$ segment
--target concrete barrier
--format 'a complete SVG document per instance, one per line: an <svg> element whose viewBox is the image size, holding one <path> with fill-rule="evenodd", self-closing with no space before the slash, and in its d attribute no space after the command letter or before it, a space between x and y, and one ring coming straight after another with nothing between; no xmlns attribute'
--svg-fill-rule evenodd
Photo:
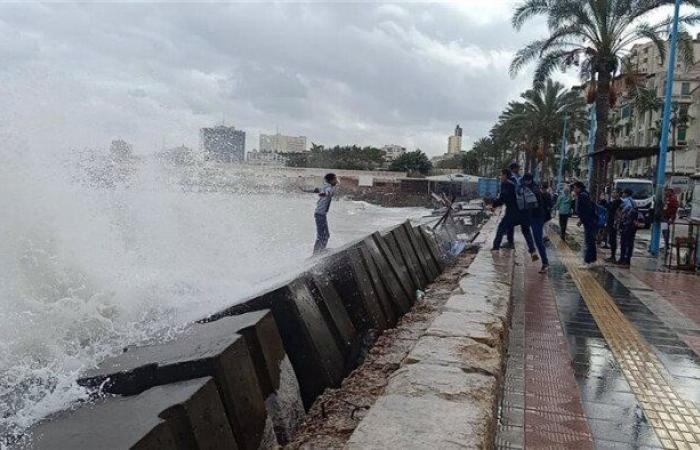
<svg viewBox="0 0 700 450"><path fill-rule="evenodd" d="M33 428L31 448L38 450L74 449L87 450L122 449L154 450L161 449L238 449L214 381L208 377L152 388L134 397L123 397L103 398L74 410L55 414Z"/></svg>
<svg viewBox="0 0 700 450"><path fill-rule="evenodd" d="M403 226L416 255L429 283L439 276L440 271L432 259L432 258L427 247L415 228L409 222L405 222Z"/></svg>
<svg viewBox="0 0 700 450"><path fill-rule="evenodd" d="M267 395L272 394L273 382L279 385L279 378L288 374L278 374L272 380L262 371L279 371L282 355L275 338L276 328L262 324L263 331L268 333L261 342L251 337L250 343L258 358L264 358L263 347L271 353L266 355L273 367L267 367L267 362L259 361L257 370L246 339L239 332L244 328L253 327L271 316L266 312L223 319L215 322L194 324L175 340L164 344L128 348L126 352L104 361L98 368L88 372L79 382L83 386L100 387L105 392L116 394L134 395L152 387L211 375L215 380L239 449L258 449L263 443L275 441L270 435L272 428L266 410L264 393L261 384L266 387ZM263 378L263 383L259 382L258 371ZM250 336L255 330L245 332Z"/></svg>
<svg viewBox="0 0 700 450"><path fill-rule="evenodd" d="M385 392L376 402L352 434L347 444L347 449L386 448L418 449L429 448L492 448L496 424L496 411L503 374L506 336L510 311L510 297L514 261L512 253L494 254L483 248L471 264L468 273L460 282L459 286L404 360L400 369L390 376ZM494 217L483 229L481 243L487 243L492 239L499 217Z"/></svg>
<svg viewBox="0 0 700 450"><path fill-rule="evenodd" d="M94 411L94 418L118 417L146 402L153 406L133 414L143 419L133 423L127 420L122 431L107 430L108 425L87 426L56 441L54 448L91 448L93 440L98 448L124 447L143 448L226 448L257 449L286 443L302 419L304 412L326 388L339 386L344 377L355 368L369 337L394 325L413 303L416 289L423 288L442 271L436 237L425 230L412 228L408 222L382 233L375 233L336 250L289 280L280 282L263 292L190 325L181 336L166 344L131 347L122 354L107 360L79 380L80 384L109 393L127 396L104 400L56 416L56 422L50 421L34 429L45 443L59 435L63 423L70 430ZM203 416L189 417L188 409L169 407L186 403L199 406L199 396L211 403L212 425L219 427L215 432L198 423ZM179 413L161 413L168 408ZM196 384L203 377L212 377Z"/></svg>

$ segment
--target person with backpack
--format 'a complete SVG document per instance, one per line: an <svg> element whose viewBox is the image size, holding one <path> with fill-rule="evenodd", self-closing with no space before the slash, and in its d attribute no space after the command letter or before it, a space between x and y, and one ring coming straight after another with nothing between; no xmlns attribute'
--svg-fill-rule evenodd
<svg viewBox="0 0 700 450"><path fill-rule="evenodd" d="M632 199L633 192L629 189L624 189L622 197L622 201L620 217L620 233L621 237L620 250L620 257L618 264L624 267L629 267L631 264L631 258L633 255L635 238L637 229L644 225L639 219L639 214Z"/></svg>
<svg viewBox="0 0 700 450"><path fill-rule="evenodd" d="M573 185L576 196L575 212L579 218L578 226L584 225L584 240L585 244L584 263L580 268L583 269L589 269L593 267L597 260L596 235L598 218L595 204L591 199L589 194L585 186L582 182L578 181Z"/></svg>
<svg viewBox="0 0 700 450"><path fill-rule="evenodd" d="M560 236L563 241L566 241L566 232L569 219L573 212L573 206L574 202L568 185L564 185L562 193L558 196L554 207L558 213L560 230Z"/></svg>
<svg viewBox="0 0 700 450"><path fill-rule="evenodd" d="M535 247L527 217L518 205L516 191L519 184L513 176L511 170L503 169L501 175L501 187L499 195L492 203L492 209L505 204L505 214L498 226L495 237L493 242L492 251L496 251L500 250L502 241L504 236L508 236L508 243L512 245L512 233L515 226L520 225L522 233L526 241L529 252L533 261L538 260Z"/></svg>
<svg viewBox="0 0 700 450"><path fill-rule="evenodd" d="M527 212L532 233L535 245L539 253L542 262L542 266L539 273L547 273L549 266L548 259L544 239L544 225L549 214L551 219L551 198L547 192L540 189L540 187L535 183L531 174L527 173L523 176L521 184L524 192L524 197L530 200L527 206Z"/></svg>

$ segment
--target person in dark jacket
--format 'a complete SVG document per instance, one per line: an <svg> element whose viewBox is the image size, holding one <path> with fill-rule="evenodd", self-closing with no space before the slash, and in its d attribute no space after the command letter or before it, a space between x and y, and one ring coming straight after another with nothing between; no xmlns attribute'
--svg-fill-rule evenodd
<svg viewBox="0 0 700 450"><path fill-rule="evenodd" d="M542 261L542 266L539 272L546 273L549 267L548 259L544 239L544 225L551 217L552 200L550 195L544 191L535 183L531 174L527 173L522 178L523 185L532 191L537 199L537 206L527 210L530 225L535 245Z"/></svg>
<svg viewBox="0 0 700 450"><path fill-rule="evenodd" d="M586 189L585 185L581 182L577 182L573 184L576 197L576 202L575 209L576 213L579 218L579 226L583 225L584 229L585 252L584 259L584 265L581 266L582 269L589 269L595 264L597 259L596 236L598 216L596 210L596 205L591 199L589 194Z"/></svg>
<svg viewBox="0 0 700 450"><path fill-rule="evenodd" d="M492 203L493 208L503 205L505 206L505 214L498 226L493 244L492 250L496 251L500 249L504 235L508 235L515 226L520 225L524 237L533 261L538 259L532 236L527 218L523 212L518 209L515 189L518 182L511 175L511 171L507 169L503 169L501 175L501 186L499 195ZM509 239L513 239L510 234Z"/></svg>
<svg viewBox="0 0 700 450"><path fill-rule="evenodd" d="M616 262L616 255L618 244L618 234L619 230L617 226L617 218L619 209L622 204L619 191L613 191L611 195L611 200L608 204L606 222L608 242L610 249L611 256L605 260L608 262Z"/></svg>
<svg viewBox="0 0 700 450"><path fill-rule="evenodd" d="M620 216L620 256L618 264L624 267L629 267L631 263L631 259L633 255L634 248L634 244L637 228L638 212L632 198L633 192L629 189L624 189L622 196L622 200Z"/></svg>

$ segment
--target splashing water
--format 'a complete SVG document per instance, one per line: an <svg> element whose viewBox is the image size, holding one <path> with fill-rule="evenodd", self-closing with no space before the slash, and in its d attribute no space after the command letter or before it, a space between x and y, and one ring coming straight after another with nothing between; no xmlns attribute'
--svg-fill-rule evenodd
<svg viewBox="0 0 700 450"><path fill-rule="evenodd" d="M314 197L283 193L261 193L256 190L183 189L182 178L192 179L193 172L167 170L155 160L140 161L119 177L94 161L76 163L34 158L29 153L0 154L0 292L0 449L12 444L35 421L88 395L74 382L81 372L128 345L169 339L190 322L259 291L271 278L298 267L310 254L315 232L313 223ZM387 209L361 203L339 200L333 204L329 217L333 246L422 213L420 209ZM195 169L194 174L201 179L203 171Z"/></svg>

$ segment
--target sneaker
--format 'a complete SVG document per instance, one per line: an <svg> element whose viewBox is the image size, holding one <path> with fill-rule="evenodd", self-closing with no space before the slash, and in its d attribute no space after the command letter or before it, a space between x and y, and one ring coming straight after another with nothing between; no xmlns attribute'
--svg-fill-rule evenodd
<svg viewBox="0 0 700 450"><path fill-rule="evenodd" d="M546 264L542 266L542 267L539 271L540 274L543 274L548 272L549 266L550 265Z"/></svg>
<svg viewBox="0 0 700 450"><path fill-rule="evenodd" d="M493 247L492 249L491 247L491 252L496 252L500 251L500 248Z"/></svg>
<svg viewBox="0 0 700 450"><path fill-rule="evenodd" d="M536 252L535 254L534 252L532 253L531 254L531 259L534 263L535 262L539 260L539 257Z"/></svg>
<svg viewBox="0 0 700 450"><path fill-rule="evenodd" d="M514 249L514 244L512 243L506 243L500 248L507 249Z"/></svg>

